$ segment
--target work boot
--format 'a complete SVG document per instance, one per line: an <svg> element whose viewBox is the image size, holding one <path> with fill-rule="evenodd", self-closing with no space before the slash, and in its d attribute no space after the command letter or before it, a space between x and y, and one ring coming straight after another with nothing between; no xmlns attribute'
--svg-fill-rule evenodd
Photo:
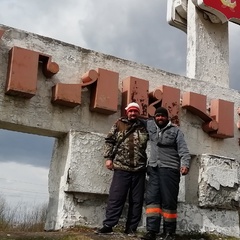
<svg viewBox="0 0 240 240"><path fill-rule="evenodd" d="M166 235L166 233L162 232L164 233L158 234L157 235L157 239L160 240L164 240L164 239Z"/></svg>
<svg viewBox="0 0 240 240"><path fill-rule="evenodd" d="M112 234L113 232L113 231L112 227L105 225L101 228L99 229L94 233L99 234Z"/></svg>
<svg viewBox="0 0 240 240"><path fill-rule="evenodd" d="M165 240L175 240L175 234L167 233L164 239Z"/></svg>
<svg viewBox="0 0 240 240"><path fill-rule="evenodd" d="M144 234L142 238L141 236L141 239L148 240L156 240L156 233L152 231L148 231L145 235Z"/></svg>
<svg viewBox="0 0 240 240"><path fill-rule="evenodd" d="M129 229L125 229L124 233L128 235L130 237L136 237L136 230L132 230L130 227Z"/></svg>

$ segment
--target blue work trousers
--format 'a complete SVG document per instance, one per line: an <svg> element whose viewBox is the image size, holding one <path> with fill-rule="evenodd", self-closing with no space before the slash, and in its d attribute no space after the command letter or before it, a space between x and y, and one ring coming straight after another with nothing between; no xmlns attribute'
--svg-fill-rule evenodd
<svg viewBox="0 0 240 240"><path fill-rule="evenodd" d="M126 201L128 196L128 212L126 224L126 229L130 229L134 231L136 230L141 219L142 214L142 210L144 198L145 182L145 175L146 175L145 171L135 172L126 171L118 170L114 170L114 172L110 189L108 201L106 211L106 218L103 222L103 224L113 227L117 224L120 218Z"/></svg>
<svg viewBox="0 0 240 240"><path fill-rule="evenodd" d="M175 233L176 229L177 219L177 206L179 189L180 175L180 171L177 169L168 168L150 167L149 165L147 171L149 178L147 185L146 196L146 215L147 217L146 222L146 226L148 231L153 231L157 233L159 232L160 228L161 219L163 219L163 232L170 233Z"/></svg>

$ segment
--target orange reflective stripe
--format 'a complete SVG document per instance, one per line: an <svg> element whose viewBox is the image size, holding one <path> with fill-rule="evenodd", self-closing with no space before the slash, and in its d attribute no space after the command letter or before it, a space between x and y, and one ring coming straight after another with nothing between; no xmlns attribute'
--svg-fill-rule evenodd
<svg viewBox="0 0 240 240"><path fill-rule="evenodd" d="M147 208L146 210L146 214L155 213L161 214L162 212L163 211L159 208Z"/></svg>
<svg viewBox="0 0 240 240"><path fill-rule="evenodd" d="M164 218L167 218L172 219L177 218L177 213L168 213L164 212L163 215Z"/></svg>

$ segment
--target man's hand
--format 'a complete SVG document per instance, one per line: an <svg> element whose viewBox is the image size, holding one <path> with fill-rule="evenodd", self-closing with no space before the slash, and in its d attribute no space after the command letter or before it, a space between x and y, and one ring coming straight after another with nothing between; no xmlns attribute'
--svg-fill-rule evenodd
<svg viewBox="0 0 240 240"><path fill-rule="evenodd" d="M180 173L183 175L187 175L189 171L189 168L184 166L183 165L180 169Z"/></svg>
<svg viewBox="0 0 240 240"><path fill-rule="evenodd" d="M113 170L113 161L109 159L107 161L106 159L105 165L107 169L112 170Z"/></svg>

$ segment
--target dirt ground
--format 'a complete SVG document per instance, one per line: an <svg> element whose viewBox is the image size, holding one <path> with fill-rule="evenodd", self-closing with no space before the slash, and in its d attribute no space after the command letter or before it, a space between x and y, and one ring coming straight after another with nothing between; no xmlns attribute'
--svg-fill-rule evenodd
<svg viewBox="0 0 240 240"><path fill-rule="evenodd" d="M142 235L142 232L138 233L137 237L130 237L123 233L119 231L114 232L114 234L108 235L99 235L95 233L95 229L87 229L83 228L85 229L73 229L64 231L48 232L0 232L0 240L36 240L140 240ZM178 235L175 240L231 240L235 240L240 238L236 238L219 236L208 235L210 236L204 235Z"/></svg>

